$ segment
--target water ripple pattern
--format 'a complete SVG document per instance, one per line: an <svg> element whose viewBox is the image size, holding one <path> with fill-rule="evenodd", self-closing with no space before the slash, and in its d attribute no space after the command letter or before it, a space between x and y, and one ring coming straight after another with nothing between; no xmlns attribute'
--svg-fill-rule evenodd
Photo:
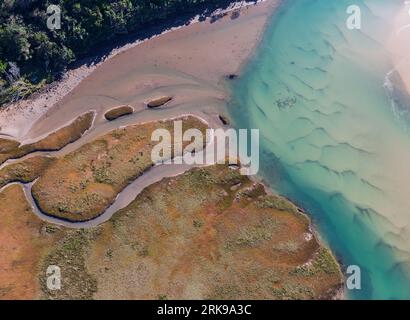
<svg viewBox="0 0 410 320"><path fill-rule="evenodd" d="M272 21L254 59L245 69L244 76L233 86L234 96L230 110L237 126L261 129L261 159L262 175L276 189L310 211L323 236L345 265L359 265L362 271L362 290L346 291L347 298L384 298L397 299L410 298L410 136L392 111L390 98L383 86L387 72L393 67L384 44L390 27L391 14L402 5L402 1L364 0L354 1L362 8L362 30L348 30L346 26L347 8L352 2L344 0L298 0L286 2Z"/></svg>

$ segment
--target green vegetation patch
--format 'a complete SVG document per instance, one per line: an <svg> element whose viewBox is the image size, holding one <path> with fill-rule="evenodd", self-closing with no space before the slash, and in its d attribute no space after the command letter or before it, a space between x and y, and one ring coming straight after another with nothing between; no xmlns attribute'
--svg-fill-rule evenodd
<svg viewBox="0 0 410 320"><path fill-rule="evenodd" d="M341 275L340 268L335 258L329 250L329 249L322 247L317 252L314 257L312 261L305 265L296 267L292 272L293 274L301 276L314 276L320 274L337 275Z"/></svg>
<svg viewBox="0 0 410 320"><path fill-rule="evenodd" d="M112 121L120 117L127 115L132 114L134 110L133 109L131 106L122 106L120 107L119 107L112 109L105 113L105 118L110 121Z"/></svg>
<svg viewBox="0 0 410 320"><path fill-rule="evenodd" d="M150 108L156 108L162 106L167 103L173 99L174 98L170 96L166 96L164 97L158 98L153 100L149 102L148 102L147 106Z"/></svg>
<svg viewBox="0 0 410 320"><path fill-rule="evenodd" d="M94 236L92 232L82 230L68 232L66 236L58 243L54 249L43 261L41 275L46 275L49 266L56 266L60 268L61 274L61 289L57 290L50 290L47 286L47 276L42 276L39 278L42 291L46 299L72 299L77 300L92 299L97 289L97 284L95 279L89 273L85 265L85 256L89 247L90 242Z"/></svg>

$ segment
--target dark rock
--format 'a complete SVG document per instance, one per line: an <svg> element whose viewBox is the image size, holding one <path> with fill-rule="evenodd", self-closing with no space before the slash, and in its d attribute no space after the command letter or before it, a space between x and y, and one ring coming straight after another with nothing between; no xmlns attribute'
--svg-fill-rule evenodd
<svg viewBox="0 0 410 320"><path fill-rule="evenodd" d="M229 119L225 116L224 115L220 115L218 116L223 125L229 125L230 123Z"/></svg>

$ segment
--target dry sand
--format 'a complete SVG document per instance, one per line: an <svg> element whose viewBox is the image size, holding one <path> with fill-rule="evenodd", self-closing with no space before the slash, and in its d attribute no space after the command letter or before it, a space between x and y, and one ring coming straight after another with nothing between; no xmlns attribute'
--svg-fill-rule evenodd
<svg viewBox="0 0 410 320"><path fill-rule="evenodd" d="M45 93L34 98L15 104L0 112L0 135L10 136L21 141L38 137L56 129L85 111L97 110L96 126L105 125L104 113L112 107L126 104L134 107L135 113L125 122L132 123L176 116L180 113L194 113L216 124L216 115L224 106L229 96L226 89L225 75L238 73L242 65L252 53L260 38L268 19L273 11L279 4L281 0L268 0L255 5L242 3L239 17L234 19L229 10L224 17L213 22L209 19L203 22L195 21L188 26L177 28L148 40L128 45L112 53L107 60L96 66L83 66L67 73L65 80L53 86ZM160 110L146 110L146 102L164 95L174 96L172 102Z"/></svg>

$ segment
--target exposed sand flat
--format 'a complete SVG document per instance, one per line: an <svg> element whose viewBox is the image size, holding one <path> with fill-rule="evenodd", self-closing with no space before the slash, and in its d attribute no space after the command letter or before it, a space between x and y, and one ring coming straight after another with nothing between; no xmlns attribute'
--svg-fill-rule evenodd
<svg viewBox="0 0 410 320"><path fill-rule="evenodd" d="M396 69L400 75L405 86L408 92L410 92L410 1L409 4L404 4L403 8L397 17L394 26L394 31L391 37L389 45L391 49Z"/></svg>
<svg viewBox="0 0 410 320"><path fill-rule="evenodd" d="M106 121L103 116L106 111L117 106L127 104L136 109L133 116L134 122L179 115L177 113L196 112L204 118L208 114L214 115L216 110L223 106L227 96L223 80L226 75L238 72L241 66L250 55L258 42L268 18L281 1L277 0L269 0L258 4L241 8L239 18L230 13L214 22L210 20L195 23L158 36L117 54L100 65L73 90L62 98L51 92L48 97L30 103L28 110L23 112L18 108L10 108L0 114L0 134L11 135L18 139L32 139L56 129L73 117L92 109L97 111L96 126ZM163 110L146 110L146 103L161 96L169 96L175 97Z"/></svg>

